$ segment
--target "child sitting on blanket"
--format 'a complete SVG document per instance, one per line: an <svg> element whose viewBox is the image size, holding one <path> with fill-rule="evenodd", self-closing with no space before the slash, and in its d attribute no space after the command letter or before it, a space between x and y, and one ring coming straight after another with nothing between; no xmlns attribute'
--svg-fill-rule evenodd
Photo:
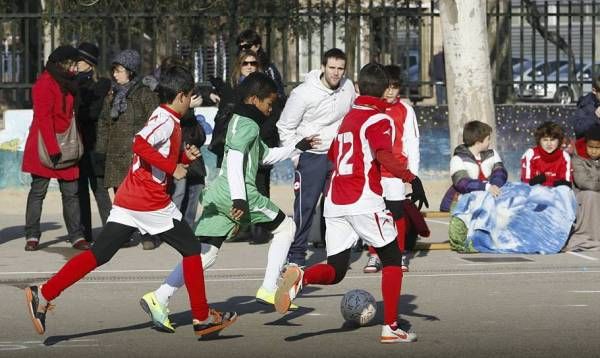
<svg viewBox="0 0 600 358"><path fill-rule="evenodd" d="M551 122L545 122L535 130L535 134L536 146L527 150L523 155L521 161L521 181L533 185L543 184L544 186L553 187L560 185L566 185L571 187L572 175L571 158L569 154L560 147L564 139L564 131L558 124Z"/></svg>
<svg viewBox="0 0 600 358"><path fill-rule="evenodd" d="M452 179L452 185L447 191L440 205L440 210L446 212L450 211L451 206L458 198L459 194L468 193L474 191L488 191L494 196L499 196L501 188L506 182L508 175L506 170L500 157L496 150L489 148L492 129L489 125L479 121L472 121L465 124L463 131L463 143L455 148L453 156L450 162L450 172Z"/></svg>

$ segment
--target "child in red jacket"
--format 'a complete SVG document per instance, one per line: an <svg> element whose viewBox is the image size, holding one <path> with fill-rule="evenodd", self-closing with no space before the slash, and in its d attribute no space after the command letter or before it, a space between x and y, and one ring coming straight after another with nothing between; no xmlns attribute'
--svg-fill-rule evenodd
<svg viewBox="0 0 600 358"><path fill-rule="evenodd" d="M521 181L533 185L540 184L551 187L562 185L566 185L571 187L572 177L572 172L571 159L568 153L560 148L564 138L564 131L558 124L551 122L546 122L537 128L535 132L536 146L527 150L523 155L521 161Z"/></svg>

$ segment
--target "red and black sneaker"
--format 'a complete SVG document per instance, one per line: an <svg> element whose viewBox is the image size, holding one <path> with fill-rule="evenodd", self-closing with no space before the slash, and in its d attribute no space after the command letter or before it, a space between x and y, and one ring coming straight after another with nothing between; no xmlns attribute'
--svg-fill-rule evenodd
<svg viewBox="0 0 600 358"><path fill-rule="evenodd" d="M193 320L193 325L194 331L196 336L202 336L222 330L229 326L235 322L237 318L237 313L232 311L233 312L220 312L210 308L208 317L204 321L200 321L196 319Z"/></svg>
<svg viewBox="0 0 600 358"><path fill-rule="evenodd" d="M46 311L53 309L54 306L49 303L45 305L40 306L38 290L38 286L30 286L25 289L25 293L28 311L31 320L37 333L41 335L45 333L45 327Z"/></svg>

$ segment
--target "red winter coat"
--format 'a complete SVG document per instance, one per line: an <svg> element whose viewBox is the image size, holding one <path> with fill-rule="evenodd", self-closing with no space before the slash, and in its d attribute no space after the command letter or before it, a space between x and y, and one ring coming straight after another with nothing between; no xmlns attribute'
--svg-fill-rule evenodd
<svg viewBox="0 0 600 358"><path fill-rule="evenodd" d="M53 178L67 180L69 181L78 179L79 175L79 169L77 165L63 169L54 169L48 168L42 165L39 159L38 150L38 135L41 134L49 154L50 155L58 154L60 151L55 134L65 132L68 128L73 116L73 106L74 98L70 93L66 95L65 102L65 111L63 111L63 94L58 84L46 70L39 77L32 87L33 117L26 143L23 158L22 171L46 178Z"/></svg>

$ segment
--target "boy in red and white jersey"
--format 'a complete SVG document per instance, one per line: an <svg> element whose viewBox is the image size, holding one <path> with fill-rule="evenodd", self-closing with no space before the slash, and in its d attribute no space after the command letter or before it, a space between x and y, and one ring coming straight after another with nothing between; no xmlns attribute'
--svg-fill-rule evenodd
<svg viewBox="0 0 600 358"><path fill-rule="evenodd" d="M415 112L411 106L402 102L399 98L402 74L400 67L388 64L385 68L390 79L390 83L384 94L384 99L389 105L385 112L393 119L395 131L395 139L393 137L392 152L399 165L403 168L407 168L414 176L418 175L420 157L419 148L419 132ZM402 256L402 272L408 271L408 260L405 254L405 245L407 230L407 219L404 212L405 186L405 181L396 177L384 167L381 169L383 194L387 209L391 211L398 233L397 240ZM381 271L381 262L374 248L369 245L369 258L363 270L366 273L375 273ZM410 196L413 202L419 201L418 208L420 209L423 204L428 208L428 202L426 196L419 197L419 193L415 193Z"/></svg>
<svg viewBox="0 0 600 358"><path fill-rule="evenodd" d="M237 317L236 312L218 312L209 308L206 298L200 244L188 224L182 220L182 215L168 195L166 188L169 177L180 179L186 176L188 163L200 157L200 151L194 146L186 145L184 153L180 153L181 139L180 116L188 110L194 84L192 75L186 68L175 66L162 72L158 92L161 104L153 113L143 129L136 134L133 143L133 161L128 173L115 196L114 203L106 224L91 248L68 261L55 275L42 285L25 288L28 312L36 331L40 334L45 333L46 311L52 307L51 301L94 269L109 261L135 230L157 236L182 254L184 277L189 297L195 334L201 336L223 329L233 323Z"/></svg>
<svg viewBox="0 0 600 358"><path fill-rule="evenodd" d="M413 183L413 191L423 191L420 181L405 168L398 164L392 152L392 139L395 135L393 120L385 111L388 105L382 98L388 85L388 75L380 64L368 64L360 70L358 85L361 95L356 99L350 112L345 116L329 151L329 156L334 168L325 203L327 263L314 265L303 270L295 265L288 265L275 296L275 307L278 312L285 313L301 288L309 284L331 285L340 282L347 272L352 248L359 238L374 247L383 263L382 292L384 304L384 323L380 340L383 343L411 342L416 340L416 334L403 331L398 325L397 309L402 279L401 254L396 241L397 232L391 214L385 207L380 171L382 166L396 176Z"/></svg>

